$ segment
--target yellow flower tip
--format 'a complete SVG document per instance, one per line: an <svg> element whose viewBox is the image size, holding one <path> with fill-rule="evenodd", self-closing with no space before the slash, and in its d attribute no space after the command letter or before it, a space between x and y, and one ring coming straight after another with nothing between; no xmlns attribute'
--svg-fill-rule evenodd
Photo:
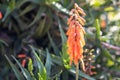
<svg viewBox="0 0 120 80"><path fill-rule="evenodd" d="M77 9L75 8L79 7L77 3L74 3L74 8Z"/></svg>
<svg viewBox="0 0 120 80"><path fill-rule="evenodd" d="M75 2L74 7L81 15L86 16L86 15L82 8L79 7L77 3L76 4Z"/></svg>
<svg viewBox="0 0 120 80"><path fill-rule="evenodd" d="M86 71L85 66L83 59L81 59L82 69L84 72Z"/></svg>

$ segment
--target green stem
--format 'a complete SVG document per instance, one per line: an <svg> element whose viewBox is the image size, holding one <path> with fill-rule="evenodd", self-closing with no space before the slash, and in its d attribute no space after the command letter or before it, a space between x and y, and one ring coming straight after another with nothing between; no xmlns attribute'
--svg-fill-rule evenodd
<svg viewBox="0 0 120 80"><path fill-rule="evenodd" d="M78 80L79 68L79 64L77 64L76 67L76 80Z"/></svg>

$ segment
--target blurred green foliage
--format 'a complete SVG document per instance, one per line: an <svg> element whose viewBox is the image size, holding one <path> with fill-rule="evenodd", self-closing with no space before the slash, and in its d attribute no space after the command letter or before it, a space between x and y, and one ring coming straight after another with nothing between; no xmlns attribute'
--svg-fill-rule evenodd
<svg viewBox="0 0 120 80"><path fill-rule="evenodd" d="M67 20L69 17L70 12L69 12L73 7L74 3L76 3L85 11L86 15L85 20L86 18L86 23L84 27L86 32L85 38L86 42L86 46L84 48L89 50L94 49L93 55L94 54L95 55L94 62L94 63L90 64L96 67L92 70L97 73L91 76L91 77L88 75L82 72L80 67L79 75L79 79L85 78L89 80L115 80L119 79L120 75L120 36L120 10L120 0L65 0L1 0L0 3L0 12L2 13L2 17L0 20L0 61L1 59L0 68L0 80L16 80L16 78L19 80L66 80L75 79L75 67L73 64L70 68L69 61L69 57L67 53L67 49L66 40L67 38L65 33L67 29ZM22 67L21 62L24 59L28 60L27 61L25 67ZM18 58L19 53L20 54L26 54L26 58ZM12 66L12 71L11 69Z"/></svg>

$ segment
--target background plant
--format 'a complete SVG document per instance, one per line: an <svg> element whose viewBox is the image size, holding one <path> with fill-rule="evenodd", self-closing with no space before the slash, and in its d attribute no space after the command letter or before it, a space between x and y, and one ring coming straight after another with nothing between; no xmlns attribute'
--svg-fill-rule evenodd
<svg viewBox="0 0 120 80"><path fill-rule="evenodd" d="M119 42L119 26L120 28L119 19L119 5L120 1L118 0L105 0L107 1L101 0L70 0L72 1L66 0L1 0L0 3L0 11L2 14L2 18L0 18L0 61L1 59L0 68L0 79L3 80L9 80L10 77L13 80L14 80L19 77L23 78L24 80L26 78L25 74L21 73L21 71L25 71L25 72L30 75L28 76L33 78L30 79L40 79L42 78L40 72L35 76L34 74L35 74L37 70L34 71L34 69L39 69L36 63L33 62L39 58L33 57L34 53L38 53L37 54L40 58L40 60L38 60L44 69L45 67L46 71L48 71L47 69L51 70L51 75L45 73L47 79L48 78L53 79L68 80L73 78L74 80L75 73L75 69L74 64L70 69L68 56L65 51L67 47L66 48L65 40L66 42L65 34L62 32L66 32L67 28L68 28L66 23L69 16L69 10L73 9L73 4L76 3L82 8L83 8L86 14L85 20L86 20L85 28L86 32L86 44L85 49L86 47L89 51L94 48L94 51L92 52L95 56L94 61L96 62L92 63L90 63L96 67L93 71L97 72L96 73L96 74L90 77L82 72L80 69L79 74L79 79L84 78L82 77L89 79L99 79L104 80L104 79L108 80L119 79L120 62L119 55L120 47ZM25 67L26 68L21 67L19 64L23 59L18 58L19 53L20 54L26 54L26 58L23 58L27 61ZM51 60L51 67L54 67L52 68L46 68L47 64L47 61L50 56ZM16 70L11 70L11 68L8 63L8 60L11 65ZM15 73L19 74L15 76L13 72L13 71L17 71ZM6 60L4 54L8 57L9 57L6 62ZM28 64L30 65L31 63L31 68L27 68ZM35 52L32 52L32 50L35 50ZM31 45L32 49L31 48L29 45ZM32 71L32 67L33 65L33 70ZM20 68L20 70L16 69ZM12 55L12 57L9 56ZM98 19L97 21L95 20ZM43 52L38 52L41 51Z"/></svg>

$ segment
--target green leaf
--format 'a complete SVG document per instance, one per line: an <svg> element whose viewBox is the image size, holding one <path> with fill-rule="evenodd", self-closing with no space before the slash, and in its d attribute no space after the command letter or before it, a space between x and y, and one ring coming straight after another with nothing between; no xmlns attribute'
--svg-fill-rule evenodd
<svg viewBox="0 0 120 80"><path fill-rule="evenodd" d="M23 74L27 80L34 80L31 76L29 72L23 67L22 66L17 59L13 56L12 57L17 63L21 70Z"/></svg>
<svg viewBox="0 0 120 80"><path fill-rule="evenodd" d="M114 61L109 59L109 61L108 59L106 65L109 67L114 65Z"/></svg>
<svg viewBox="0 0 120 80"><path fill-rule="evenodd" d="M45 27L46 19L45 17L44 19L40 21L39 25L36 29L35 34L36 37L41 37L43 34L44 30L46 26Z"/></svg>
<svg viewBox="0 0 120 80"><path fill-rule="evenodd" d="M109 6L105 8L104 11L113 11L114 9L114 7L113 6Z"/></svg>
<svg viewBox="0 0 120 80"><path fill-rule="evenodd" d="M50 77L50 76L51 72L50 74L51 70L52 62L50 54L48 50L49 49L46 49L47 57L45 65L48 77Z"/></svg>
<svg viewBox="0 0 120 80"><path fill-rule="evenodd" d="M64 64L65 68L70 69L71 67L69 64L70 58L69 60L69 56L67 52L67 45L65 44L62 45L62 50L61 57Z"/></svg>
<svg viewBox="0 0 120 80"><path fill-rule="evenodd" d="M36 61L39 71L40 74L43 79L44 80L46 80L47 76L46 75L46 70L41 60L37 54L32 46L29 47L32 49L32 50L35 56Z"/></svg>
<svg viewBox="0 0 120 80"><path fill-rule="evenodd" d="M83 77L87 79L88 80L95 80L95 79L91 77L79 70L79 75L78 73L79 77ZM74 74L75 76L76 72L75 68L71 68L69 71L73 74Z"/></svg>
<svg viewBox="0 0 120 80"><path fill-rule="evenodd" d="M21 16L29 12L30 11L31 11L37 6L35 4L31 4L29 5L23 10L22 11L19 16Z"/></svg>
<svg viewBox="0 0 120 80"><path fill-rule="evenodd" d="M62 80L69 80L69 71L65 70L63 71L61 77L62 75Z"/></svg>
<svg viewBox="0 0 120 80"><path fill-rule="evenodd" d="M96 37L100 42L100 24L98 19L96 19L96 26L95 24L96 28Z"/></svg>
<svg viewBox="0 0 120 80"><path fill-rule="evenodd" d="M5 19L9 16L7 15L11 15L10 14L15 8L15 0L12 0L9 4L7 8L6 12L2 20L4 23Z"/></svg>
<svg viewBox="0 0 120 80"><path fill-rule="evenodd" d="M73 1L65 0L61 0L61 4L66 8L68 9L69 7L69 9L72 8L75 2L72 0Z"/></svg>
<svg viewBox="0 0 120 80"><path fill-rule="evenodd" d="M45 1L47 5L48 3L49 5L53 3L54 2L60 1L58 0L47 0Z"/></svg>
<svg viewBox="0 0 120 80"><path fill-rule="evenodd" d="M4 40L0 39L0 45L2 42L5 46L9 46L8 45Z"/></svg>
<svg viewBox="0 0 120 80"><path fill-rule="evenodd" d="M19 8L24 4L28 2L34 3L37 4L41 4L45 3L45 0L19 0L16 5L16 8Z"/></svg>
<svg viewBox="0 0 120 80"><path fill-rule="evenodd" d="M19 0L16 4L16 8L18 9L24 4L30 1L28 0Z"/></svg>
<svg viewBox="0 0 120 80"><path fill-rule="evenodd" d="M109 60L113 61L113 59L110 53L107 49L103 48L101 48L102 54L104 56L108 59L111 59Z"/></svg>
<svg viewBox="0 0 120 80"><path fill-rule="evenodd" d="M99 7L105 3L105 0L92 0L91 3L92 6Z"/></svg>
<svg viewBox="0 0 120 80"><path fill-rule="evenodd" d="M56 55L59 55L59 50L55 44L52 38L51 37L50 33L48 33L48 37L52 46L54 51Z"/></svg>
<svg viewBox="0 0 120 80"><path fill-rule="evenodd" d="M50 54L52 61L52 62L61 66L63 66L63 63L61 57L57 56L53 54ZM45 53L44 55L45 52L39 49L35 48L34 48L30 46L32 48L36 51L38 52L38 54L43 56L46 57Z"/></svg>
<svg viewBox="0 0 120 80"><path fill-rule="evenodd" d="M59 17L58 19L57 17L59 28L62 40L62 44L65 44L67 40L67 37L66 37L61 25Z"/></svg>
<svg viewBox="0 0 120 80"><path fill-rule="evenodd" d="M29 57L28 65L28 69L31 73L33 69L33 67L32 59L30 59Z"/></svg>
<svg viewBox="0 0 120 80"><path fill-rule="evenodd" d="M52 62L53 62L61 66L63 66L63 63L61 57L53 55L54 54L51 54Z"/></svg>
<svg viewBox="0 0 120 80"><path fill-rule="evenodd" d="M14 18L18 24L18 26L19 26L21 31L25 31L23 30L27 29L27 27L28 25L18 17L19 15L15 13L13 13L12 16ZM17 27L16 29L18 29Z"/></svg>
<svg viewBox="0 0 120 80"><path fill-rule="evenodd" d="M49 7L46 11L47 11L46 16L47 14L47 17L44 29L43 34L43 36L47 33L50 28L51 26L52 28L53 22L53 13Z"/></svg>
<svg viewBox="0 0 120 80"><path fill-rule="evenodd" d="M31 58L27 59L29 60L28 63L28 70L33 78L35 79L33 80L37 80L36 79L33 73L33 63Z"/></svg>
<svg viewBox="0 0 120 80"><path fill-rule="evenodd" d="M28 27L32 26L33 24L41 18L42 14L42 12L43 14L46 9L45 7L40 7L38 10L38 11L34 19L31 23L31 24L28 25Z"/></svg>
<svg viewBox="0 0 120 80"><path fill-rule="evenodd" d="M12 68L12 69L14 72L18 80L25 80L23 76L19 70L17 68L10 60L5 54L5 56L6 58Z"/></svg>
<svg viewBox="0 0 120 80"><path fill-rule="evenodd" d="M9 7L8 7L6 11L5 15L2 20L4 23L5 20L12 11Z"/></svg>
<svg viewBox="0 0 120 80"><path fill-rule="evenodd" d="M38 73L38 80L44 80L41 75L42 74Z"/></svg>
<svg viewBox="0 0 120 80"><path fill-rule="evenodd" d="M67 53L67 45L66 44L67 38L62 28L59 18L57 18L58 20L59 28L62 40L62 51L61 55L62 59L63 62L65 67L68 69L70 68L69 61L69 55Z"/></svg>

